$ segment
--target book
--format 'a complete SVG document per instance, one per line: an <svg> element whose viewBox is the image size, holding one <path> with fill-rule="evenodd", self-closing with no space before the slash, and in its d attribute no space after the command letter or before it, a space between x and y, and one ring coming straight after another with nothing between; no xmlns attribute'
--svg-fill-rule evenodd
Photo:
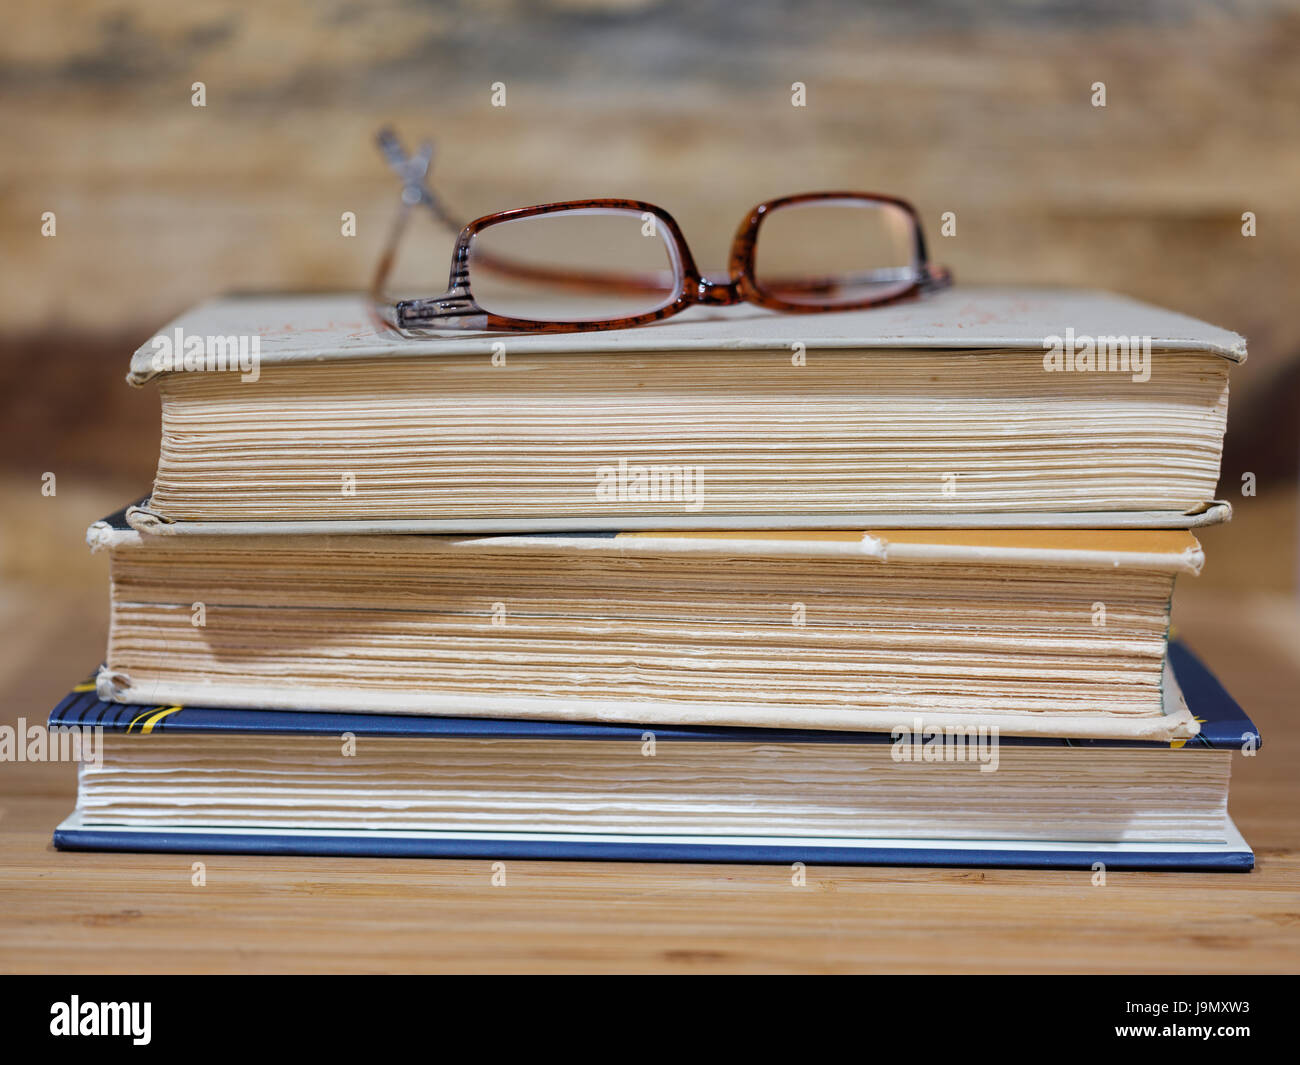
<svg viewBox="0 0 1300 1065"><path fill-rule="evenodd" d="M100 730L96 757L81 764L77 809L54 833L60 849L397 856L1017 866L1249 870L1254 856L1226 813L1232 752L1257 750L1261 738L1247 717L1189 650L1175 643L1169 650L1174 675L1201 727L1195 739L1170 743L1002 737L984 727L926 734L768 729L639 726L507 719L220 709L106 702L87 683L64 699L49 717L51 732Z"/></svg>
<svg viewBox="0 0 1300 1065"><path fill-rule="evenodd" d="M111 557L111 622L107 660L97 679L101 697L120 702L624 722L886 731L919 717L928 725L989 725L1009 734L1169 740L1194 735L1197 728L1165 666L1170 601L1177 574L1198 572L1203 554L1187 530L973 530L656 532L495 536L199 535L160 538L128 528L120 514L90 527L88 540Z"/></svg>
<svg viewBox="0 0 1300 1065"><path fill-rule="evenodd" d="M1215 501L1232 365L1246 358L1243 338L1190 318L1106 293L1044 289L956 289L924 300L854 312L786 316L746 307L701 309L649 327L598 333L519 335L461 333L407 340L373 323L361 296L226 298L202 305L167 326L134 353L128 381L156 383L162 402L161 456L151 497L128 516L136 527L160 533L230 531L246 525L266 531L373 532L494 532L615 529L966 526L1187 527L1224 519L1228 505Z"/></svg>

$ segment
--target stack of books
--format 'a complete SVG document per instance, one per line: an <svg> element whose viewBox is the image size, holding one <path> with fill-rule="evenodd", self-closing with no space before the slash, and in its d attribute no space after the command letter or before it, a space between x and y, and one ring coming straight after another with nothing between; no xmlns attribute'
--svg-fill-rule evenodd
<svg viewBox="0 0 1300 1065"><path fill-rule="evenodd" d="M105 664L53 711L52 728L104 730L81 765L77 810L54 834L63 848L337 854L1249 869L1254 858L1226 812L1231 752L1259 746L1255 727L1187 648L1168 639L1173 583L1204 562L1192 527L1227 519L1231 508L1214 499L1226 422L1229 368L1246 356L1240 336L1120 297L1078 291L973 289L861 312L790 316L737 307L619 332L403 339L370 323L363 299L343 296L228 298L196 308L135 353L128 380L157 386L162 400L162 449L153 494L89 529L88 541L111 560L111 627Z"/></svg>

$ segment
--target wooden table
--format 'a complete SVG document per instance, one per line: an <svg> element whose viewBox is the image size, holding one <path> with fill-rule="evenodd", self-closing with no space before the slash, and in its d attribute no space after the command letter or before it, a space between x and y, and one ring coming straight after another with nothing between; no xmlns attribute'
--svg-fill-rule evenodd
<svg viewBox="0 0 1300 1065"><path fill-rule="evenodd" d="M1176 623L1259 724L1266 742L1256 758L1236 758L1230 810L1258 857L1252 874L1110 873L1105 887L1092 887L1090 873L812 866L804 888L793 887L785 866L592 863L511 861L505 887L492 887L490 862L479 860L290 859L246 856L59 853L49 843L52 829L74 806L74 769L67 764L0 764L0 970L15 972L517 971L690 972L882 971L1243 972L1300 970L1300 723L1294 709L1300 687L1300 625L1293 596L1261 579L1244 582L1226 562L1219 576L1184 581L1177 595ZM69 684L103 656L103 571L55 545L62 566L45 580L9 581L0 597L0 685L7 695L3 719L41 720ZM1257 574L1285 559L1289 543L1276 519L1260 520L1258 541L1238 535L1237 524L1204 535L1211 560L1232 543ZM206 887L191 886L191 861L206 862Z"/></svg>

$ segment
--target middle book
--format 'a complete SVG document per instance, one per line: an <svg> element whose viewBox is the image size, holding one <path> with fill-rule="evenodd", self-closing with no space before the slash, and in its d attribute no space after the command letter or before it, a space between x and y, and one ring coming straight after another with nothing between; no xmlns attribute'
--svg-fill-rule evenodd
<svg viewBox="0 0 1300 1065"><path fill-rule="evenodd" d="M101 697L121 702L420 713L685 725L730 725L887 731L922 717L926 726L996 725L1007 734L1171 740L1196 733L1165 669L1170 599L1176 574L1198 572L1203 554L1188 531L1116 531L656 532L495 536L151 535L133 531L119 515L90 527L89 542L111 555L112 609L108 658L98 680Z"/></svg>

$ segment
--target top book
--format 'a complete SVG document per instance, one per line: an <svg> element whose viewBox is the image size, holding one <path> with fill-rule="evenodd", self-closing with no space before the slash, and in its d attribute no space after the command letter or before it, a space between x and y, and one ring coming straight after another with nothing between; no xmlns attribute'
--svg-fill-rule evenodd
<svg viewBox="0 0 1300 1065"><path fill-rule="evenodd" d="M1226 421L1229 367L1245 358L1245 340L1233 333L1116 295L1078 290L966 288L919 301L854 312L783 316L752 308L702 309L647 328L575 334L465 334L406 340L373 321L360 295L231 297L200 305L147 341L132 358L130 383L156 382L162 398L162 446L153 496L128 514L135 528L158 532L484 532L671 528L960 527L964 526L1187 527L1225 518L1229 507L1214 501Z"/></svg>

